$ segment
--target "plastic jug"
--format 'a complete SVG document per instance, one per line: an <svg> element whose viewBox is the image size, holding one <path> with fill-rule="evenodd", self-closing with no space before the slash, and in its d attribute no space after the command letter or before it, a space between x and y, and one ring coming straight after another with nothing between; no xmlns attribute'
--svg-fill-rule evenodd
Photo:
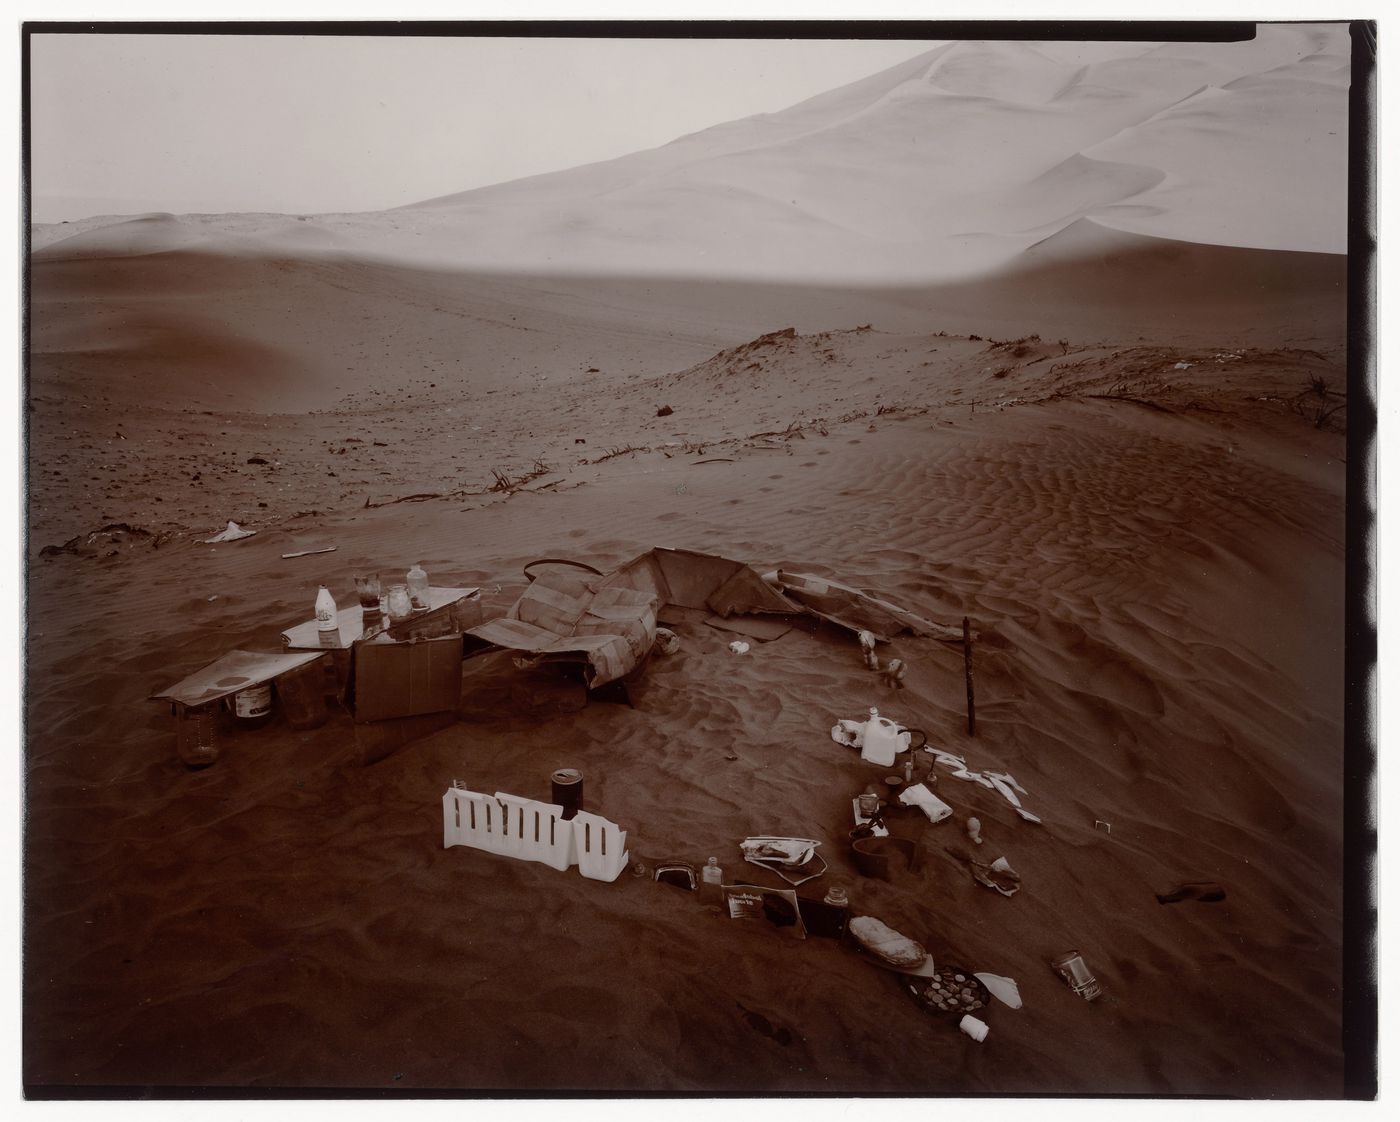
<svg viewBox="0 0 1400 1122"><path fill-rule="evenodd" d="M887 718L880 717L875 707L871 707L869 719L863 728L862 747L862 759L881 766L888 767L892 766L902 746L899 727Z"/></svg>

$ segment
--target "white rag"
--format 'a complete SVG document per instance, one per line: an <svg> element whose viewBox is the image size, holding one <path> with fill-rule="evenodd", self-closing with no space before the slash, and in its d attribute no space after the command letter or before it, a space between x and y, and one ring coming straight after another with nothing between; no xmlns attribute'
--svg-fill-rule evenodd
<svg viewBox="0 0 1400 1122"><path fill-rule="evenodd" d="M900 793L898 801L909 806L919 806L925 813L931 822L937 823L953 815L953 809L943 802L925 785L921 783L907 788Z"/></svg>

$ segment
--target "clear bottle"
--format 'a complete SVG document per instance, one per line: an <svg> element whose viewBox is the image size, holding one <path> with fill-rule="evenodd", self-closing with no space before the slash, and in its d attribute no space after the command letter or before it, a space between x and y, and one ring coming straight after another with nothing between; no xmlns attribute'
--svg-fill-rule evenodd
<svg viewBox="0 0 1400 1122"><path fill-rule="evenodd" d="M429 591L429 578L420 561L408 570L406 577L407 585L413 612L423 612L428 610L430 606Z"/></svg>

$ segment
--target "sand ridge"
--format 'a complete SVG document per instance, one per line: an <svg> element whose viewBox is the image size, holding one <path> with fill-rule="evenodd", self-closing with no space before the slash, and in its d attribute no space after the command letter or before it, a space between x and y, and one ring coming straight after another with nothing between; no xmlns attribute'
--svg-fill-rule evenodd
<svg viewBox="0 0 1400 1122"><path fill-rule="evenodd" d="M1053 374L987 374L989 340L919 339L952 350L982 402L833 419L776 437L727 436L700 452L660 446L588 464L586 485L353 509L282 521L233 546L172 543L98 562L58 555L31 570L31 899L30 1078L47 1081L716 1090L1091 1091L1325 1093L1337 1064L1338 876L1340 681L1325 674L1340 650L1340 440L1274 400L1322 358L1258 355L1179 372L1154 405L1092 393L1142 354L1092 353L1082 394L1055 394ZM480 584L498 612L524 587L523 563L561 552L604 568L659 543L841 575L940 619L972 615L978 627L978 737L966 737L958 652L931 639L896 642L911 668L904 695L880 692L840 633L802 628L735 658L723 634L692 618L678 621L682 652L652 664L636 709L600 704L556 715L520 711L504 657L468 664L470 717L366 769L345 726L244 735L213 770L191 775L174 759L167 715L144 695L233 646L275 646L277 630L304 614L321 579L343 592L349 573L403 554L450 583ZM815 835L858 903L954 962L1017 977L1027 1007L993 1012L994 1039L1012 1067L921 1013L891 979L823 940L799 943L720 918L673 889L626 876L612 887L462 850L440 850L438 796L454 777L477 789L539 794L551 769L568 764L585 772L587 804L624 825L638 857L734 860L737 838L768 831ZM938 789L1025 878L1011 901L976 885L944 848L963 840L955 824L921 831L922 871L887 884L857 877L841 847L851 796L874 776L826 730L872 704L928 731L936 744L1017 776L1045 826L1025 824L994 794L944 777ZM776 340L821 395L822 353L849 343L890 393L915 341L854 330ZM1046 969L1046 957L1080 949L1110 991L1105 1004L1086 1006ZM1224 904L1159 906L1151 894L1194 876L1228 885ZM282 562L279 553L329 543L338 553ZM706 360L723 371L772 342ZM704 378L705 362L665 388ZM1016 394L984 396L1014 377Z"/></svg>

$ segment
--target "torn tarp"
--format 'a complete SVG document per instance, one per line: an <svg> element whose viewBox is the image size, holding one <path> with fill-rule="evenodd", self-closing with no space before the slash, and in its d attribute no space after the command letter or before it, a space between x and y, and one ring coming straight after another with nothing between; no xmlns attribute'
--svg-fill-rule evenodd
<svg viewBox="0 0 1400 1122"><path fill-rule="evenodd" d="M571 662L583 665L586 682L592 689L629 674L648 655L656 632L656 612L665 607L707 610L724 619L738 614L815 615L856 633L868 629L884 640L903 631L944 639L963 639L961 630L930 621L899 606L836 581L783 570L764 576L743 562L683 549L656 547L606 574L574 569L543 569L505 617L471 629L470 634L493 645L535 656L530 662Z"/></svg>

